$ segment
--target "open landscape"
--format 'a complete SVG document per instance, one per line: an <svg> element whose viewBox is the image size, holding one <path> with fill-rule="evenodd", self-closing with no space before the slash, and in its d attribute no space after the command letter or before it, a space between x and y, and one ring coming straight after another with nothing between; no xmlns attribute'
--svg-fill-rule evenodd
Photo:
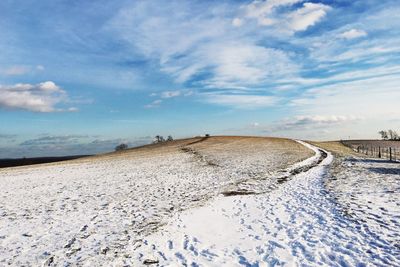
<svg viewBox="0 0 400 267"><path fill-rule="evenodd" d="M400 196L398 164L358 156L353 151L339 143L317 143L313 145L288 139L253 137L199 137L146 146L129 150L56 163L0 169L0 265L31 266L64 266L68 265L91 266L137 266L154 264L158 266L180 265L199 266L286 264L367 266L369 262L383 266L400 264L399 230Z"/></svg>
<svg viewBox="0 0 400 267"><path fill-rule="evenodd" d="M400 0L94 0L0 0L0 267L162 267L167 266L202 267L326 266L341 267L400 267Z"/></svg>

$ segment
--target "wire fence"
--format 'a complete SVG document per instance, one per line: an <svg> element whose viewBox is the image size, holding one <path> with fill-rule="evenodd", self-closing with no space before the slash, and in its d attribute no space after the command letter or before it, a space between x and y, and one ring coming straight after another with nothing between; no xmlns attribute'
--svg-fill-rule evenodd
<svg viewBox="0 0 400 267"><path fill-rule="evenodd" d="M342 142L344 145L349 147L356 152L364 154L368 156L378 158L387 159L391 161L400 161L400 151L399 147L392 147L388 146L382 147L383 146L361 145L349 144L346 142Z"/></svg>

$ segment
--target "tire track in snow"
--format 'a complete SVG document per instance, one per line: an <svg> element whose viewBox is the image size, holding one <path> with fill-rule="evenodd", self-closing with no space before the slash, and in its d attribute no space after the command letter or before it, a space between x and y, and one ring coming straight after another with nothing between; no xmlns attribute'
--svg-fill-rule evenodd
<svg viewBox="0 0 400 267"><path fill-rule="evenodd" d="M227 198L221 197L208 206L178 214L170 224L159 232L148 237L142 247L137 250L137 264L143 263L149 256L153 263L162 266L174 265L193 266L291 266L295 265L312 266L324 265L333 266L366 266L371 264L377 266L400 266L400 257L397 249L380 237L367 231L361 231L362 223L343 214L341 208L324 186L324 180L329 179L328 167L334 157L326 151L327 156L318 166L296 175L272 192L259 195L235 196ZM321 153L317 147L302 143L306 146L314 150L317 155Z"/></svg>

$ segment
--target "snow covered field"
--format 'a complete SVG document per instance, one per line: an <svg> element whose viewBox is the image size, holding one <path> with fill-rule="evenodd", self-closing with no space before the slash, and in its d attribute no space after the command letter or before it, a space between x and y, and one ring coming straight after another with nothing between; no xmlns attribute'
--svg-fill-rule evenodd
<svg viewBox="0 0 400 267"><path fill-rule="evenodd" d="M380 162L373 162L363 159L340 159L342 169L334 179L330 176L328 168L334 157L329 153L319 166L297 175L272 192L258 195L226 197L220 197L206 207L189 210L177 215L165 228L145 238L145 245L137 250L137 263L148 261L158 261L160 265L209 266L273 266L277 265L332 266L400 266L400 227L399 168L394 163Z"/></svg>
<svg viewBox="0 0 400 267"><path fill-rule="evenodd" d="M218 195L227 188L255 177L272 177L281 170L312 155L307 148L291 140L267 138L213 137L206 140L200 138L173 142L162 146L151 146L115 154L61 163L4 169L0 169L0 265L27 266L49 265L64 266L73 265L102 266L123 261L132 262L135 247L141 245L145 236L155 231L175 214L182 210L203 205L208 200Z"/></svg>
<svg viewBox="0 0 400 267"><path fill-rule="evenodd" d="M146 264L153 266L321 266L400 266L400 164L348 154L336 151L340 146L320 146L334 150L335 155L305 143L281 139L225 137L181 141L158 147L153 147L90 159L58 164L0 170L0 265L53 266L142 266Z"/></svg>

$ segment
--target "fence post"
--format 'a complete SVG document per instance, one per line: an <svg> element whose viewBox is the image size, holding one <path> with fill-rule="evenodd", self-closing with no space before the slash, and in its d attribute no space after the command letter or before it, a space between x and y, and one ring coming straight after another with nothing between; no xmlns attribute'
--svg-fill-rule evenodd
<svg viewBox="0 0 400 267"><path fill-rule="evenodd" d="M381 149L379 145L379 150L378 157L381 158Z"/></svg>
<svg viewBox="0 0 400 267"><path fill-rule="evenodd" d="M397 161L396 153L396 149L394 147L393 150L393 160L396 161Z"/></svg>
<svg viewBox="0 0 400 267"><path fill-rule="evenodd" d="M390 146L389 150L390 156L390 161L392 161L392 149Z"/></svg>

